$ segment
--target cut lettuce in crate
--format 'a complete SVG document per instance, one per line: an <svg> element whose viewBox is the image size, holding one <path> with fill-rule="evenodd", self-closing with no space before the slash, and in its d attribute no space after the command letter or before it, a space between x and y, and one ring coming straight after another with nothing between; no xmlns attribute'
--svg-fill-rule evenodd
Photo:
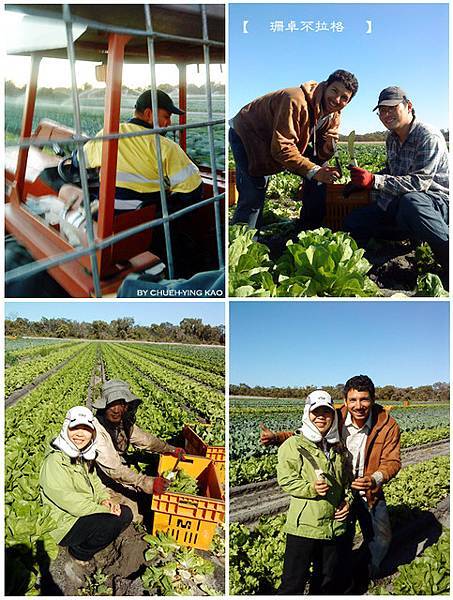
<svg viewBox="0 0 453 600"><path fill-rule="evenodd" d="M164 472L163 472L162 476L168 480L171 473L176 473L170 480L171 481L170 486L167 488L167 492L175 493L179 493L193 495L198 495L198 484L196 479L189 474L181 470L175 472L170 469Z"/></svg>

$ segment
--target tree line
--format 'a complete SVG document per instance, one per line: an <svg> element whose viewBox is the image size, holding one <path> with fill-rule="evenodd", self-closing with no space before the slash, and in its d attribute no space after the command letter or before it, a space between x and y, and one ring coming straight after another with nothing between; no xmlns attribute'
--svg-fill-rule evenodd
<svg viewBox="0 0 453 600"><path fill-rule="evenodd" d="M385 142L388 132L389 131L379 131L362 134L356 134L355 141L360 142ZM448 143L449 140L449 129L441 129L441 132ZM340 134L339 137L339 141L344 142L348 142L348 135Z"/></svg>
<svg viewBox="0 0 453 600"><path fill-rule="evenodd" d="M142 325L136 324L133 317L123 317L110 321L96 320L92 322L83 322L62 318L49 318L43 317L38 321L31 321L25 318L5 319L5 332L7 336L21 337L26 336L107 340L112 339L162 342L175 343L210 344L225 345L225 329L223 325L213 325L203 324L202 319L192 318L185 318L177 325L167 322L158 324Z"/></svg>
<svg viewBox="0 0 453 600"><path fill-rule="evenodd" d="M431 385L427 385L416 387L398 387L391 385L376 387L376 401L381 404L390 404L397 401L422 402L438 402L449 403L449 383L437 382ZM304 399L313 391L320 388L316 386L312 385L301 387L269 387L257 386L251 387L244 383L238 385L230 384L230 394L236 396L252 396L270 398L297 398ZM338 384L335 386L323 386L322 389L328 392L336 402L343 398L343 384Z"/></svg>

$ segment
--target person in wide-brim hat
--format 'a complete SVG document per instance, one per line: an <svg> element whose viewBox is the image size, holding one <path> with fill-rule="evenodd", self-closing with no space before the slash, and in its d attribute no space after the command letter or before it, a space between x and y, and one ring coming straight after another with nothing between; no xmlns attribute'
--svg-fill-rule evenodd
<svg viewBox="0 0 453 600"><path fill-rule="evenodd" d="M164 454L168 453L177 456L184 454L184 449L176 447L145 431L136 425L135 420L136 412L141 401L136 395L132 393L127 382L120 380L111 380L104 383L100 397L91 405L97 409L95 421L97 434L97 464L107 479L127 489L150 494L163 493L170 483L162 477L152 477L135 471L127 464L125 455L130 447L135 449L152 453Z"/></svg>

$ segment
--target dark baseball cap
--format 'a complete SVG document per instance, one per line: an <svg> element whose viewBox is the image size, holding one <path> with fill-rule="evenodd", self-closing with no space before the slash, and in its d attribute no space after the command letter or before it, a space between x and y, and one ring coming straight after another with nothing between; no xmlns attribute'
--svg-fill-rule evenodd
<svg viewBox="0 0 453 600"><path fill-rule="evenodd" d="M380 96L379 94L378 105L372 110L374 111L380 107L378 106L395 106L399 104L404 100L407 100L407 96L404 90L397 86L390 86L381 91Z"/></svg>
<svg viewBox="0 0 453 600"><path fill-rule="evenodd" d="M169 111L170 113L180 115L184 114L184 112L175 106L171 98L168 94L161 90L157 90L157 100L158 108L162 108ZM151 97L151 90L147 90L140 95L137 100L135 105L135 109L142 113L146 108L152 108Z"/></svg>

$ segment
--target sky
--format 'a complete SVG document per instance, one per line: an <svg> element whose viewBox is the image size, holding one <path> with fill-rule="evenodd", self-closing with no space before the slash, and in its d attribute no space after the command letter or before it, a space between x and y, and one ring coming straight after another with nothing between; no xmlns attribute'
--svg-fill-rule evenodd
<svg viewBox="0 0 453 600"><path fill-rule="evenodd" d="M441 128L448 128L448 4L306 4L229 4L229 116L233 116L240 108L255 98L278 89L297 86L308 80L323 81L339 67L354 73L359 81L359 91L342 113L341 133L348 133L354 128L358 134L385 129L373 110L380 91L387 86L397 85L403 88L413 102L417 115L421 120ZM342 23L344 31L303 31L302 22L311 22L315 30L318 22L329 25ZM278 21L283 21L284 32L270 30L278 27ZM291 31L292 20L300 30Z"/></svg>
<svg viewBox="0 0 453 600"><path fill-rule="evenodd" d="M66 60L45 58L41 61L38 85L42 87L71 87L70 71ZM28 82L30 59L27 57L7 55L3 65L4 75L5 80L12 80L19 88ZM145 65L139 65L125 64L123 70L123 84L131 88L144 87L148 86L150 81L149 67ZM104 83L95 81L95 63L86 61L76 61L76 74L77 84L81 87L86 81L94 87L104 87ZM16 33L23 16L15 12L6 11L3 16L5 20L5 45L7 50L16 40ZM175 85L178 83L178 70L176 65L156 65L156 72L157 84L167 83ZM188 83L193 83L199 86L205 83L205 66L189 65L187 72ZM210 71L212 82L225 83L225 69L213 64Z"/></svg>
<svg viewBox="0 0 453 600"><path fill-rule="evenodd" d="M115 302L97 301L92 300L88 302L67 301L49 302L5 302L5 319L21 317L34 321L39 321L43 316L47 318L64 318L78 321L91 322L95 320L103 320L109 322L120 317L133 317L136 324L147 325L154 323L170 322L178 325L183 318L201 318L204 324L215 325L224 325L224 303L211 300L207 302L193 302L189 301L179 302L172 301L162 302L124 302L116 300Z"/></svg>
<svg viewBox="0 0 453 600"><path fill-rule="evenodd" d="M359 374L368 374L376 385L417 386L449 381L449 303L442 301L316 301L230 302L230 384L297 387L308 385L320 386L342 384L350 377Z"/></svg>

